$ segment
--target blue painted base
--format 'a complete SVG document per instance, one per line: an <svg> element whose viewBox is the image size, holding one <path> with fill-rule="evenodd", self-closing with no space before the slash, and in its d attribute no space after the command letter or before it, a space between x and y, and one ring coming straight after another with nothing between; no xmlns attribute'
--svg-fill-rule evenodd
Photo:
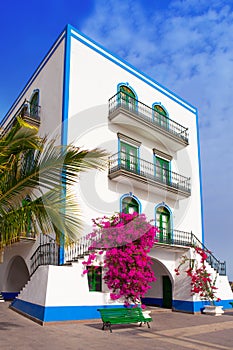
<svg viewBox="0 0 233 350"><path fill-rule="evenodd" d="M5 301L9 301L13 300L18 296L19 292L1 292L2 295Z"/></svg>
<svg viewBox="0 0 233 350"><path fill-rule="evenodd" d="M196 301L196 302L180 300L173 300L172 305L172 307L173 311L177 311L191 313L195 313L202 312L205 306L205 305L209 305L210 303L206 301ZM149 306L154 306L163 307L163 299L161 298L155 298L145 297L147 298L142 298L142 303ZM221 306L223 306L223 309L230 309L232 304L228 303L232 300L221 300L220 302L216 302L215 304Z"/></svg>
<svg viewBox="0 0 233 350"><path fill-rule="evenodd" d="M156 298L146 297L141 299L143 305L144 304L149 306L153 306L162 307L163 303L163 299L161 298Z"/></svg>
<svg viewBox="0 0 233 350"><path fill-rule="evenodd" d="M173 307L172 307L174 311L186 312L190 313L194 313L203 312L205 305L209 305L211 304L207 301L196 301L196 302L177 300L173 300ZM220 301L215 303L216 306L223 306L223 310L228 309L231 307L229 303L232 300L222 300Z"/></svg>
<svg viewBox="0 0 233 350"><path fill-rule="evenodd" d="M78 320L99 319L100 315L97 310L98 308L117 307L121 307L124 305L107 305L85 306L65 306L47 307L36 304L33 304L16 298L12 303L11 306L14 309L37 321L41 323L45 322L74 321Z"/></svg>

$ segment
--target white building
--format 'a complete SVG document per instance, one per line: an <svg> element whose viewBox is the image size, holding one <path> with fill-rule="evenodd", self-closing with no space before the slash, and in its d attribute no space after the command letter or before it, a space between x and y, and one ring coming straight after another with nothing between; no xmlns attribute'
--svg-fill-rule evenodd
<svg viewBox="0 0 233 350"><path fill-rule="evenodd" d="M103 147L111 154L108 171L95 173L91 172L81 177L77 191L83 214L85 225L83 236L90 232L93 218L121 211L137 211L145 214L150 219L154 219L160 231L151 253L154 263L153 267L157 279L145 299L145 303L187 312L199 312L203 306L203 302L191 296L188 278L177 278L174 271L182 254L192 254L191 245L204 243L202 204L202 194L197 109L152 79L75 29L68 25L52 47L4 118L1 125L5 129L9 128L18 114L38 126L40 134L58 135L58 141L63 144L74 143L85 148ZM105 287L100 280L96 291L89 291L87 275L82 276L82 252L80 243L66 251L61 250L58 260L58 250L53 240L42 236L36 239L28 237L21 238L18 243L6 248L3 262L0 266L0 291L4 297L10 299L19 294L13 301L13 307L40 322L86 319L99 317L96 308L113 303ZM218 273L217 286L222 305L227 308L233 297L225 272L225 265L210 255L210 272L215 268ZM63 264L68 260L73 260L71 265ZM84 237L80 242L88 244Z"/></svg>

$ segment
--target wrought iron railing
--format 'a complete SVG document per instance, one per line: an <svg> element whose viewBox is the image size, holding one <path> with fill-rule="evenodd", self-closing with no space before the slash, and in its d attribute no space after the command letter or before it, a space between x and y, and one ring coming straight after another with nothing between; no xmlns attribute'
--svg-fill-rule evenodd
<svg viewBox="0 0 233 350"><path fill-rule="evenodd" d="M59 248L57 244L53 239L49 242L44 244L40 244L34 253L31 257L31 276L36 271L39 266L44 265L59 265Z"/></svg>
<svg viewBox="0 0 233 350"><path fill-rule="evenodd" d="M100 237L101 236L97 234L95 237L96 238L91 237L89 233L88 235L84 236L81 237L78 241L73 243L65 248L65 259L64 257L65 262L71 262L83 257L86 255L90 254L90 250L89 248L93 243L94 239L95 240L97 241Z"/></svg>
<svg viewBox="0 0 233 350"><path fill-rule="evenodd" d="M178 246L193 247L197 246L203 248L208 256L207 261L210 265L213 268L221 275L226 275L226 262L218 260L192 232L188 232L176 230L169 231L165 230L159 230L156 235L155 240L155 244L167 244L173 246ZM102 234L97 235L93 238L89 235L81 237L79 241L72 244L65 249L65 262L71 262L82 258L86 255L90 254L89 248L93 243L94 239L98 241Z"/></svg>
<svg viewBox="0 0 233 350"><path fill-rule="evenodd" d="M115 111L120 108L122 108L136 115L139 120L141 119L146 121L159 128L179 138L188 144L188 129L185 127L162 114L150 107L128 95L124 92L119 92L109 99L109 116Z"/></svg>
<svg viewBox="0 0 233 350"><path fill-rule="evenodd" d="M205 250L205 251L207 255L208 256L207 261L213 269L214 268L219 274L220 275L226 275L226 262L224 261L222 262L215 257L205 246L193 233L182 231L175 230L169 231L160 229L156 234L155 243L161 243L171 245L178 245L182 246L193 247L197 246L200 247Z"/></svg>
<svg viewBox="0 0 233 350"><path fill-rule="evenodd" d="M9 131L14 124L16 120L17 117L22 117L20 118L25 119L28 117L33 120L36 120L38 123L40 120L40 112L41 108L39 105L35 104L31 104L30 101L26 100L22 104L17 111L9 121L5 127L3 127L4 121L0 123L0 127L2 128L1 133L3 135L8 131Z"/></svg>
<svg viewBox="0 0 233 350"><path fill-rule="evenodd" d="M109 157L109 175L117 171L122 169L128 172L133 173L154 181L185 192L191 193L191 189L190 178L183 176L154 164L140 158L128 154L124 152L119 152Z"/></svg>

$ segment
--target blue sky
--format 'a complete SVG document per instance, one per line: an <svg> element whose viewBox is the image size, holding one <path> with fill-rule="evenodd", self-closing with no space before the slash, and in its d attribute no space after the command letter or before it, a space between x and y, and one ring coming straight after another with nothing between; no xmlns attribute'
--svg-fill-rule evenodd
<svg viewBox="0 0 233 350"><path fill-rule="evenodd" d="M0 62L0 117L3 117L37 66L67 23L71 24L107 48L120 56L198 108L199 114L203 184L203 192L206 244L216 257L227 260L228 274L233 281L233 261L232 254L233 236L231 219L232 213L233 177L233 158L232 154L233 144L233 107L232 103L233 79L233 4L231 0L212 1L200 0L137 0L132 1L104 0L50 0L30 1L0 2L0 45L1 49Z"/></svg>

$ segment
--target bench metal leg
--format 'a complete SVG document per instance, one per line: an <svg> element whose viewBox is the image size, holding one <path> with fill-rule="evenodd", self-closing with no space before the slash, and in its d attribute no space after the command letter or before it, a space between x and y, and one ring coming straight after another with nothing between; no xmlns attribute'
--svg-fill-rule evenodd
<svg viewBox="0 0 233 350"><path fill-rule="evenodd" d="M149 329L150 327L150 326L149 322L146 322L148 327Z"/></svg>
<svg viewBox="0 0 233 350"><path fill-rule="evenodd" d="M112 334L111 323L109 322L103 322L102 330L104 330L105 326L109 328L109 329Z"/></svg>

